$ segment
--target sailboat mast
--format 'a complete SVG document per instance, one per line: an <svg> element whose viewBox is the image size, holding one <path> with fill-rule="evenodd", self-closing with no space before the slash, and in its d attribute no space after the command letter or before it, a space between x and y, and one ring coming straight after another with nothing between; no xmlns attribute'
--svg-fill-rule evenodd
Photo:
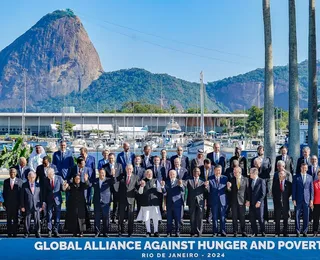
<svg viewBox="0 0 320 260"><path fill-rule="evenodd" d="M203 77L203 73L201 70L200 77L200 103L201 113L200 130L202 136L204 136L205 132L204 125L204 90Z"/></svg>

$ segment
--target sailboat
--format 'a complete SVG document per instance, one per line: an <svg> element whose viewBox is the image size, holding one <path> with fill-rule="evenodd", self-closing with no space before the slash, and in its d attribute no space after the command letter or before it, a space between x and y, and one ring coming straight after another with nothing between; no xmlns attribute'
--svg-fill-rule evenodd
<svg viewBox="0 0 320 260"><path fill-rule="evenodd" d="M201 70L200 77L200 106L201 110L200 129L199 136L194 138L192 142L189 144L187 146L188 153L193 154L197 153L199 149L202 149L206 155L207 154L214 151L213 150L213 145L214 143L212 139L206 137L205 133L204 118L204 101L205 91L203 81L203 73Z"/></svg>

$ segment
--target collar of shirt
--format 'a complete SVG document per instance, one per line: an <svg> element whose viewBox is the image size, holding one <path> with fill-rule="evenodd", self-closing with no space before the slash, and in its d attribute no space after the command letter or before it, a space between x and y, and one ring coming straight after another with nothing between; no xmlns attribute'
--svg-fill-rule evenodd
<svg viewBox="0 0 320 260"><path fill-rule="evenodd" d="M171 183L174 183L176 180L177 179L170 179Z"/></svg>
<svg viewBox="0 0 320 260"><path fill-rule="evenodd" d="M16 178L12 178L14 179L10 178L10 182L13 183L14 183Z"/></svg>

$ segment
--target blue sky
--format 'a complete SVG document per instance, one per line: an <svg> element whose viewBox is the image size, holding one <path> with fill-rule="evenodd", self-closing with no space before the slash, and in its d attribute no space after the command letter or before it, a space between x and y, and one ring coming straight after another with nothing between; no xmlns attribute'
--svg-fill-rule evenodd
<svg viewBox="0 0 320 260"><path fill-rule="evenodd" d="M112 71L120 69L136 67L143 68L155 73L166 73L189 81L198 81L200 70L204 71L205 81L211 81L244 73L264 65L264 48L262 6L262 0L131 0L97 0L83 1L57 0L53 1L43 0L2 0L0 11L0 50L8 45L32 26L44 15L57 9L71 8L81 19L92 41L98 52L105 71ZM272 29L274 58L274 65L286 65L288 61L288 0L271 0ZM308 0L296 0L297 16L298 50L298 60L302 61L307 58L308 36ZM317 35L319 35L319 7L317 11Z"/></svg>

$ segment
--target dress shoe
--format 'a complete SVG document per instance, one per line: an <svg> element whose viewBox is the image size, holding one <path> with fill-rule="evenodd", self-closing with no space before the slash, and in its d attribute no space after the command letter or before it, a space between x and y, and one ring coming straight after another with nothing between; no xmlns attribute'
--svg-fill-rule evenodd
<svg viewBox="0 0 320 260"><path fill-rule="evenodd" d="M154 237L160 237L159 233L157 232L155 232L154 235Z"/></svg>
<svg viewBox="0 0 320 260"><path fill-rule="evenodd" d="M296 235L298 237L300 237L300 232L297 232Z"/></svg>
<svg viewBox="0 0 320 260"><path fill-rule="evenodd" d="M208 219L206 219L206 223L209 224L210 224L210 220Z"/></svg>
<svg viewBox="0 0 320 260"><path fill-rule="evenodd" d="M248 236L244 231L242 234L242 237L248 237Z"/></svg>
<svg viewBox="0 0 320 260"><path fill-rule="evenodd" d="M176 237L180 237L180 233L176 233Z"/></svg>
<svg viewBox="0 0 320 260"><path fill-rule="evenodd" d="M211 236L213 237L217 237L217 234L215 233Z"/></svg>
<svg viewBox="0 0 320 260"><path fill-rule="evenodd" d="M128 233L128 237L132 237L132 236L131 232L129 235Z"/></svg>
<svg viewBox="0 0 320 260"><path fill-rule="evenodd" d="M122 237L122 233L120 231L118 234L118 237Z"/></svg>
<svg viewBox="0 0 320 260"><path fill-rule="evenodd" d="M104 237L108 238L110 236L106 233L104 233L103 236Z"/></svg>
<svg viewBox="0 0 320 260"><path fill-rule="evenodd" d="M116 222L114 218L112 218L111 221L111 223L115 224Z"/></svg>
<svg viewBox="0 0 320 260"><path fill-rule="evenodd" d="M50 230L48 233L48 238L51 238L52 236L52 232Z"/></svg>
<svg viewBox="0 0 320 260"><path fill-rule="evenodd" d="M285 237L288 237L288 234L286 233L282 235Z"/></svg>
<svg viewBox="0 0 320 260"><path fill-rule="evenodd" d="M317 237L318 232L314 232L313 235L313 237Z"/></svg>
<svg viewBox="0 0 320 260"><path fill-rule="evenodd" d="M303 237L308 237L307 233L304 232L303 235Z"/></svg>
<svg viewBox="0 0 320 260"><path fill-rule="evenodd" d="M234 233L233 236L236 237L237 237L237 233Z"/></svg>
<svg viewBox="0 0 320 260"><path fill-rule="evenodd" d="M167 233L166 237L170 237L173 236L169 233Z"/></svg>
<svg viewBox="0 0 320 260"><path fill-rule="evenodd" d="M17 234L12 234L14 235L12 236L16 238L17 236Z"/></svg>
<svg viewBox="0 0 320 260"><path fill-rule="evenodd" d="M79 236L79 237L83 237L83 232L81 232Z"/></svg>
<svg viewBox="0 0 320 260"><path fill-rule="evenodd" d="M37 237L35 238L41 238L41 236L38 232L35 236Z"/></svg>
<svg viewBox="0 0 320 260"><path fill-rule="evenodd" d="M96 238L100 236L100 233L96 233L95 235L95 239Z"/></svg>
<svg viewBox="0 0 320 260"><path fill-rule="evenodd" d="M25 234L24 237L24 238L28 238L29 236L29 234Z"/></svg>
<svg viewBox="0 0 320 260"><path fill-rule="evenodd" d="M78 235L75 233L74 232L73 237L77 237Z"/></svg>
<svg viewBox="0 0 320 260"><path fill-rule="evenodd" d="M55 238L60 238L61 237L59 233L57 232L55 232L54 235Z"/></svg>
<svg viewBox="0 0 320 260"><path fill-rule="evenodd" d="M262 237L266 237L266 236L265 232L262 232Z"/></svg>
<svg viewBox="0 0 320 260"><path fill-rule="evenodd" d="M228 235L224 232L222 232L221 235L221 237L226 237Z"/></svg>
<svg viewBox="0 0 320 260"><path fill-rule="evenodd" d="M251 237L257 237L259 235L257 234L252 234Z"/></svg>
<svg viewBox="0 0 320 260"><path fill-rule="evenodd" d="M151 235L150 231L149 233L148 231L146 234L146 237L150 237Z"/></svg>
<svg viewBox="0 0 320 260"><path fill-rule="evenodd" d="M279 237L279 234L275 234L274 238L275 237Z"/></svg>
<svg viewBox="0 0 320 260"><path fill-rule="evenodd" d="M194 234L190 234L190 237L195 237L195 235Z"/></svg>
<svg viewBox="0 0 320 260"><path fill-rule="evenodd" d="M202 237L202 233L197 234L199 235L195 235L198 237Z"/></svg>

